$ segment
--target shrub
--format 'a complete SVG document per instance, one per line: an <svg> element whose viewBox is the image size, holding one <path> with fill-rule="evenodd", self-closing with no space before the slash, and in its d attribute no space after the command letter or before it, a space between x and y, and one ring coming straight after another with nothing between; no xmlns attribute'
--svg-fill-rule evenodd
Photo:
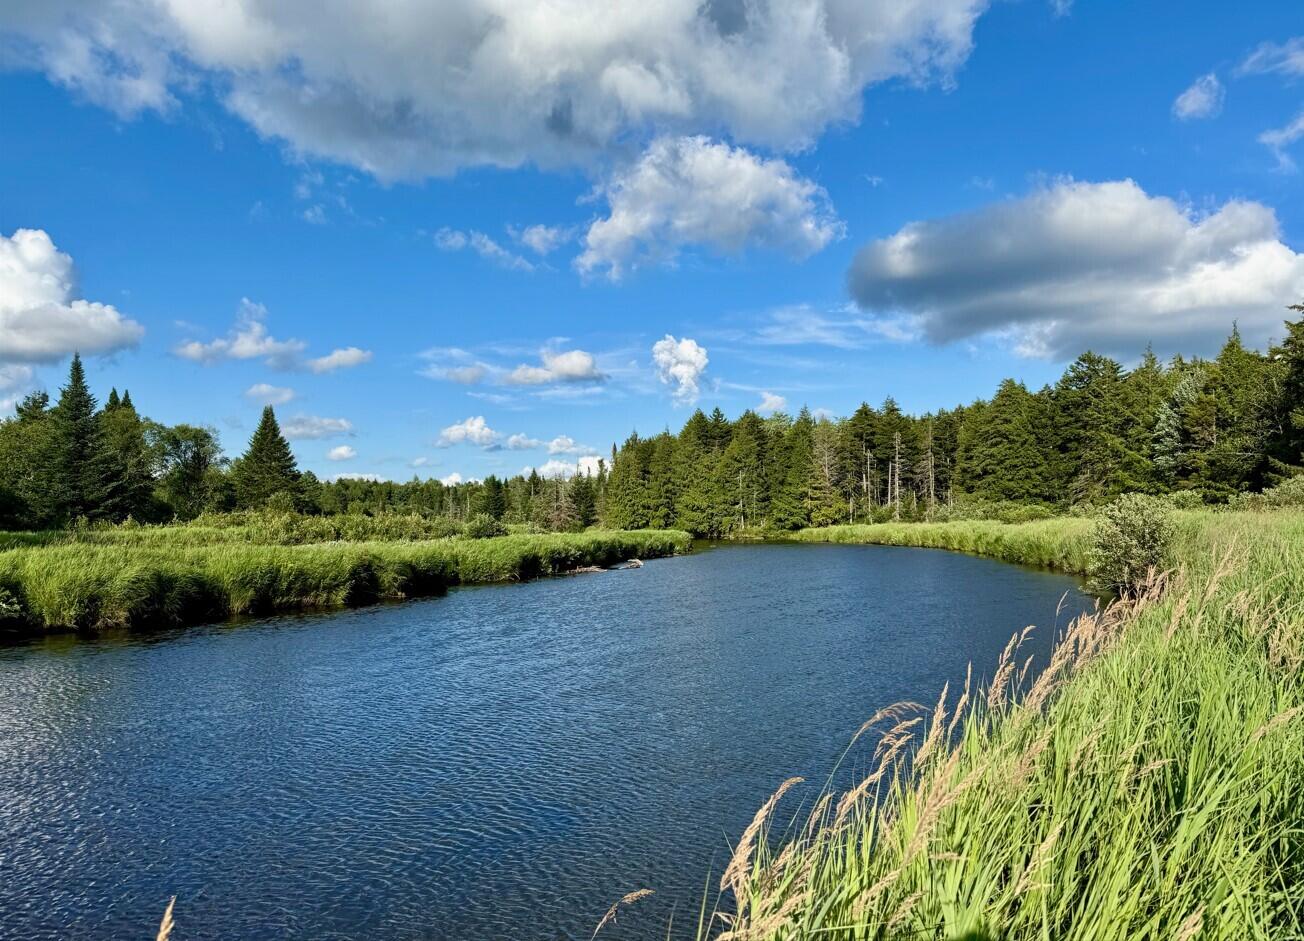
<svg viewBox="0 0 1304 941"><path fill-rule="evenodd" d="M12 592L0 586L0 625L6 621L13 621L20 620L23 616L23 610L21 604Z"/></svg>
<svg viewBox="0 0 1304 941"><path fill-rule="evenodd" d="M1276 486L1265 490L1258 494L1238 494L1229 500L1230 509L1237 510L1262 511L1280 508L1304 507L1304 475L1300 475L1288 479Z"/></svg>
<svg viewBox="0 0 1304 941"><path fill-rule="evenodd" d="M487 514L476 514L466 523L463 532L466 537L473 539L481 539L507 535L507 528L500 522Z"/></svg>
<svg viewBox="0 0 1304 941"><path fill-rule="evenodd" d="M1191 510L1203 508L1206 504L1202 492L1194 490L1181 490L1168 495L1167 499L1176 510Z"/></svg>
<svg viewBox="0 0 1304 941"><path fill-rule="evenodd" d="M1171 562L1174 534L1171 502L1140 494L1127 494L1103 509L1093 531L1088 564L1092 585L1099 590L1122 596L1134 593L1146 583L1152 574L1164 570Z"/></svg>

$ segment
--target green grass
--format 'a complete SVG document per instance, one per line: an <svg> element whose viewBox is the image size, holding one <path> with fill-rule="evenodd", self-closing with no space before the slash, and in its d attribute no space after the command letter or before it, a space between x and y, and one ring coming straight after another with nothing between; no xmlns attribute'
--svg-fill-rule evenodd
<svg viewBox="0 0 1304 941"><path fill-rule="evenodd" d="M1076 622L1052 665L1022 698L1012 695L1021 661L1014 652L991 690L951 690L940 703L890 712L854 744L851 760L875 770L856 793L827 796L805 823L771 839L766 832L773 807L763 809L739 846L726 880L738 919L707 933L749 939L965 938L1010 941L1089 941L1304 938L1304 512L1242 514L1193 510L1179 515L1178 566L1165 590ZM801 533L802 539L935 546L990 554L1013 561L1082 570L1090 524L1077 519L1015 525L993 523L844 527Z"/></svg>
<svg viewBox="0 0 1304 941"><path fill-rule="evenodd" d="M266 545L237 541L197 542L193 527L150 527L115 535L108 541L65 541L0 551L0 588L16 598L24 614L20 626L35 630L88 629L199 623L232 616L362 604L436 594L453 585L512 581L557 574L585 566L605 566L634 557L652 558L689 550L690 536L676 531L593 531L575 534L515 535L479 540L457 538L398 542L335 542L300 545Z"/></svg>

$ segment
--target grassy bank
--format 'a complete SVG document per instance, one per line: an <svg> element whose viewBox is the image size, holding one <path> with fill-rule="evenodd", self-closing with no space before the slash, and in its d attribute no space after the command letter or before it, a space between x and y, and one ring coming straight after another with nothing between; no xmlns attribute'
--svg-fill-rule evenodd
<svg viewBox="0 0 1304 941"><path fill-rule="evenodd" d="M734 939L968 938L1006 941L1164 939L1304 938L1304 514L1183 512L1178 519L1179 566L1165 589L1074 623L1050 666L1020 700L1011 695L1023 665L1016 650L1003 663L993 690L950 690L935 704L888 709L854 744L851 759L873 772L850 794L803 795L815 808L804 825L770 839L771 802L744 835L723 882L739 913L722 931ZM1089 525L1077 519L1007 526L996 523L847 527L803 532L802 539L937 546L1082 572Z"/></svg>
<svg viewBox="0 0 1304 941"><path fill-rule="evenodd" d="M0 585L21 608L8 624L19 630L97 629L199 623L241 614L264 614L310 608L342 606L436 594L453 585L512 581L562 573L581 567L610 565L633 557L652 558L689 550L689 535L675 531L594 531L576 534L513 535L479 540L459 538L398 542L374 541L276 545L229 540L207 545L197 542L191 527L149 527L137 531L119 530L91 541L64 541L0 551Z"/></svg>

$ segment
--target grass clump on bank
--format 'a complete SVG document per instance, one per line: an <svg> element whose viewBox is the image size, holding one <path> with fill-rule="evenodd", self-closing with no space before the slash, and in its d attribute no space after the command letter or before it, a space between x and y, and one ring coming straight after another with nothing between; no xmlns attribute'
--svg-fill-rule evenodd
<svg viewBox="0 0 1304 941"><path fill-rule="evenodd" d="M450 538L421 542L335 542L300 545L270 545L234 542L195 545L185 527L141 529L149 537L135 544L123 537L112 543L76 542L0 551L0 598L8 597L9 625L30 630L97 629L196 623L247 614L264 614L310 608L347 606L437 594L454 585L521 580L562 573L585 566L607 566L633 557L652 558L689 550L689 535L674 531L592 531L574 534L512 535L480 539ZM174 545L165 538L170 528L179 535Z"/></svg>
<svg viewBox="0 0 1304 941"><path fill-rule="evenodd" d="M773 843L766 837L774 803L766 804L740 842L722 887L732 896L735 912L709 933L717 939L884 939L929 937L1000 941L1166 939L1274 939L1304 938L1304 513L1197 513L1176 513L1176 569L1124 601L1073 623L1044 672L1032 680L1013 643L988 690L943 691L937 704L897 706L874 716L852 748L872 772L851 793L820 796L804 827L796 824ZM824 534L840 541L868 541L989 551L1014 561L1086 563L1090 530L1080 520L992 528L961 525L850 528Z"/></svg>

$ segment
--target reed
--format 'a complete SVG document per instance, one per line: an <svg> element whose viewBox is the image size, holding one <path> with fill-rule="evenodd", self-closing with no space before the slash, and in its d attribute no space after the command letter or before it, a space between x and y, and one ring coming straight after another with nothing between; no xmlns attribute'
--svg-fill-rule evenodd
<svg viewBox="0 0 1304 941"><path fill-rule="evenodd" d="M956 938L1010 941L1162 939L1276 939L1304 937L1304 513L1181 513L1178 568L1136 596L1075 621L1060 640L1050 665L1030 683L1019 683L1017 643L996 671L998 687L928 711L911 705L876 716L879 732L863 734L854 748L873 749L870 779L837 800L825 795L807 821L781 835L752 834L728 869L722 912L702 934L722 940ZM1082 571L1088 525L1076 519L1012 525L963 523L838 528L801 533L799 538L941 546Z"/></svg>
<svg viewBox="0 0 1304 941"><path fill-rule="evenodd" d="M675 531L595 531L573 534L512 535L480 540L457 538L395 542L369 541L281 545L231 541L196 544L190 527L174 527L175 542L166 540L168 527L142 528L143 538L135 542L120 533L109 542L72 541L0 551L0 588L17 600L22 617L9 623L36 630L78 629L83 630L203 623L231 616L357 605L437 594L451 586L533 579L588 566L606 566L635 557L652 558L687 551L692 543L687 534Z"/></svg>

